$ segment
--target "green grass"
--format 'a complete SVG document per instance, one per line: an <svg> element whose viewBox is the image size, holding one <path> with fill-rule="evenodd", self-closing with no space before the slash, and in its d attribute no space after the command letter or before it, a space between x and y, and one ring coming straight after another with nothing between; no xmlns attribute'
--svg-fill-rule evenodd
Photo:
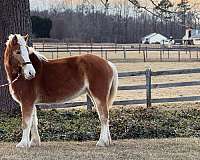
<svg viewBox="0 0 200 160"><path fill-rule="evenodd" d="M186 137L200 137L200 111L196 109L181 109L165 110L156 108L148 109L144 109L115 109L111 110L110 115L110 127L112 139L120 139L143 138L153 138ZM89 112L85 110L81 109L74 109L76 110L60 111L53 110L49 111L38 111L39 125L39 130L42 141L61 141L65 140L67 141L72 140L79 141L92 140L96 140L99 138L100 128L100 123L96 111ZM9 142L15 142L20 140L21 136L21 124L20 115L11 115L0 113L0 141Z"/></svg>

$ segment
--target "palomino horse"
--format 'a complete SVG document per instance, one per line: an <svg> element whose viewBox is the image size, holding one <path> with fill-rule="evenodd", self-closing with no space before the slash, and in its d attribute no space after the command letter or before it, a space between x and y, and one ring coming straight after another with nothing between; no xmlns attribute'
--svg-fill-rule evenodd
<svg viewBox="0 0 200 160"><path fill-rule="evenodd" d="M26 42L29 36L22 36L18 34L10 35L6 45L6 49L4 55L4 63L8 81L10 82L9 89L13 99L20 104L22 113L22 126L23 132L21 141L17 145L16 147L28 147L36 145L40 145L40 137L38 133L38 122L35 104L48 103L60 103L75 98L84 93L87 93L93 101L97 109L101 124L101 131L99 140L97 143L98 146L109 146L111 143L111 138L109 128L109 106L112 105L118 86L118 74L115 66L110 62L96 56L87 54L88 55L77 56L55 60L48 60L33 49L27 46ZM30 138L30 132L31 134L31 141Z"/></svg>

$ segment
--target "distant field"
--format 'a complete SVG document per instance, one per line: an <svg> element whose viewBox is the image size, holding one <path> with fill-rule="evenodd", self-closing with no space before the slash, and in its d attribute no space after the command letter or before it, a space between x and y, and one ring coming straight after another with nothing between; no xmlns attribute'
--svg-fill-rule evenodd
<svg viewBox="0 0 200 160"><path fill-rule="evenodd" d="M177 138L175 139L146 139L126 140L122 140L114 141L114 145L110 147L106 148L95 147L95 142L47 142L43 142L41 147L37 147L28 149L21 149L15 148L16 144L12 143L0 143L0 159L3 160L63 160L61 159L70 160L94 160L92 159L99 160L126 160L130 159L135 160L160 160L158 159L167 160L190 160L199 159L200 155L200 140L196 138Z"/></svg>

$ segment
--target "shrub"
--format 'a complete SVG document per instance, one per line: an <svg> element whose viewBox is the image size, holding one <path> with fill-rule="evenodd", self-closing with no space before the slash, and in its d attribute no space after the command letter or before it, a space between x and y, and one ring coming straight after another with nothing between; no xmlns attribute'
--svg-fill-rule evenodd
<svg viewBox="0 0 200 160"><path fill-rule="evenodd" d="M196 109L178 110L145 109L116 109L110 111L110 128L112 139L147 138L158 138L181 137L200 137L200 111ZM90 112L85 110L77 109L76 110L64 111L51 110L49 111L38 111L39 127L39 133L43 141L56 140L76 140L80 141L85 140L96 140L99 138L100 130L100 123L96 111L92 111ZM20 115L11 115L0 113L0 141L19 141L21 137L21 122Z"/></svg>

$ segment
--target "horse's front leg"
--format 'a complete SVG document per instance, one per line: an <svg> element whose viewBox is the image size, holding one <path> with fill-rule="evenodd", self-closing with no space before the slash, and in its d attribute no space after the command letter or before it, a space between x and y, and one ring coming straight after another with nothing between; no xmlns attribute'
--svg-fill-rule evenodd
<svg viewBox="0 0 200 160"><path fill-rule="evenodd" d="M33 109L33 117L31 131L31 144L29 145L34 146L40 146L41 144L40 135L39 137L38 128L38 122L37 113L37 109L34 104Z"/></svg>
<svg viewBox="0 0 200 160"><path fill-rule="evenodd" d="M23 103L21 104L22 118L22 131L23 129L22 137L21 141L15 146L18 147L22 147L22 148L26 147L30 147L30 131L32 123L33 115L33 105L27 104L28 103Z"/></svg>

